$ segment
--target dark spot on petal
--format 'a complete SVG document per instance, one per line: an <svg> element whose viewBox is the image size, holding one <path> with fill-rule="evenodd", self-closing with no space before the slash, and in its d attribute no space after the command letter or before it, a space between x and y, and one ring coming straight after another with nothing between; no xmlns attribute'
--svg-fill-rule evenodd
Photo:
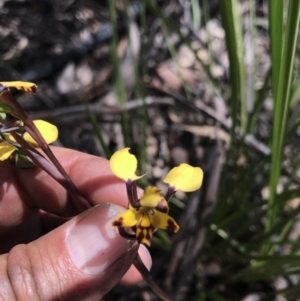
<svg viewBox="0 0 300 301"><path fill-rule="evenodd" d="M121 227L123 223L124 218L122 217L121 216L118 220L114 220L112 224L114 226L116 226Z"/></svg>
<svg viewBox="0 0 300 301"><path fill-rule="evenodd" d="M157 204L155 208L156 210L161 212L163 213L167 213L169 208L168 207L168 206L164 198L162 198Z"/></svg>
<svg viewBox="0 0 300 301"><path fill-rule="evenodd" d="M137 239L139 243L143 243L149 246L151 245L152 239L152 226L151 228L147 228L139 229L141 230L137 236ZM147 242L144 241L146 240Z"/></svg>
<svg viewBox="0 0 300 301"><path fill-rule="evenodd" d="M178 228L178 227L173 221L169 219L168 221L167 228L168 230L172 230L176 232L176 231Z"/></svg>
<svg viewBox="0 0 300 301"><path fill-rule="evenodd" d="M32 85L34 86L30 87L30 92L32 93L36 93L36 87L38 86Z"/></svg>

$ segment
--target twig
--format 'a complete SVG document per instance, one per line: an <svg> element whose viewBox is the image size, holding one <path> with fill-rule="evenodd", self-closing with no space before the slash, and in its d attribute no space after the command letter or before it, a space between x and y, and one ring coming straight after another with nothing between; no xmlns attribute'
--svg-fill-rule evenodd
<svg viewBox="0 0 300 301"><path fill-rule="evenodd" d="M89 108L96 116L100 117L105 116L110 114L113 115L120 114L124 111L129 111L134 110L140 108L144 106L165 105L174 105L174 99L167 97L155 97L149 96L144 99L139 99L130 101L126 103L123 107L115 106L102 106L97 103L89 105ZM42 119L59 124L62 122L65 123L73 122L75 120L83 120L87 119L86 105L74 105L70 107L65 107L48 111L41 111L32 113L31 116L34 119Z"/></svg>

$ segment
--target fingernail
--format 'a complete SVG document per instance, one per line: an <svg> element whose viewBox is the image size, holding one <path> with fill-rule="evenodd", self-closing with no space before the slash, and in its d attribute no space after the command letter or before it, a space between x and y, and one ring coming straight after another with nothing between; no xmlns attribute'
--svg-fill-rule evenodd
<svg viewBox="0 0 300 301"><path fill-rule="evenodd" d="M117 228L113 228L111 224L113 219L116 215L125 210L122 207L114 204L102 204L92 208L78 216L74 226L67 235L66 240L67 247L71 258L76 266L85 273L92 275L99 275L126 253L128 249L128 241L119 235Z"/></svg>

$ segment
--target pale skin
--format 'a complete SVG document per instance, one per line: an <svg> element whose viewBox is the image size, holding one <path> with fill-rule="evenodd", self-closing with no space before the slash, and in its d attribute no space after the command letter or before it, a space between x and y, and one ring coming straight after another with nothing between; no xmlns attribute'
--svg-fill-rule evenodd
<svg viewBox="0 0 300 301"><path fill-rule="evenodd" d="M48 175L38 168L22 170L14 168L4 162L0 162L0 242L0 279L0 300L30 301L35 300L67 300L77 301L86 300L99 300L101 285L105 273L91 275L82 271L70 258L65 238L76 221L83 219L89 213L83 212L79 217L65 189ZM127 207L128 202L124 183L113 175L109 167L109 162L105 159L62 148L53 148L54 153L83 195L95 205L107 202ZM132 265L120 282L124 284L135 284L142 280L141 276ZM140 248L139 253L147 267L151 267L151 258L145 248ZM95 213L95 217L90 218L89 223L93 226L98 226L104 220ZM117 236L118 245L127 243L125 239ZM110 251L110 244L106 248L109 257ZM106 206L102 211L105 215ZM106 256L106 262L110 263Z"/></svg>

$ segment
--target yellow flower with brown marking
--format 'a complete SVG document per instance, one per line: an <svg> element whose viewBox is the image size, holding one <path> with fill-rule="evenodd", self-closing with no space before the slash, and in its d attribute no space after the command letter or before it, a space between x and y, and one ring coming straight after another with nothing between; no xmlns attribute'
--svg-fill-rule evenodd
<svg viewBox="0 0 300 301"><path fill-rule="evenodd" d="M11 107L11 112L6 108L11 106L15 108L17 106L13 104L11 99L8 98L8 101L0 104L0 106L5 106L3 110L1 126L2 126L1 135L3 141L0 144L0 161L3 161L9 158L14 152L14 151L18 150L18 146L14 138L8 133L13 131L17 133L21 131L20 135L22 134L24 139L34 147L38 147L38 145L28 132L22 133L24 130L22 121L15 121L14 125L10 126L9 121L7 124L5 123L6 113L11 113L14 111ZM34 123L37 128L47 143L49 144L53 142L57 139L58 135L58 131L57 127L45 121L41 120L35 120ZM3 87L0 90L0 96L2 96L8 88L16 88L16 89L31 93L35 93L37 88L36 84L31 82L15 81L8 81L4 82L0 82L0 87Z"/></svg>
<svg viewBox="0 0 300 301"><path fill-rule="evenodd" d="M169 229L174 231L178 231L179 227L173 218L167 214L168 210L168 204L157 188L149 186L150 187L146 187L144 194L139 201L140 205L137 209L129 205L129 209L124 212L116 217L113 222L113 226L123 227L128 228L132 227L136 227L136 237L139 242L150 246L152 238L152 233L156 228L165 229Z"/></svg>
<svg viewBox="0 0 300 301"><path fill-rule="evenodd" d="M165 196L162 196L161 192L158 188L151 186L146 187L144 193L139 200L137 196L136 185L135 181L143 176L136 176L137 164L137 160L135 156L129 153L129 148L125 148L114 153L110 160L110 167L115 175L125 181L126 185L129 202L129 208L123 213L116 216L112 224L114 226L129 229L133 231L138 242L151 246L153 232L158 228L172 230L176 233L180 228L172 217L168 215L169 208L168 201L177 190L181 190L187 192L194 191L200 188L203 178L203 171L198 167L193 167L187 164L182 164L178 167L173 168L167 175L164 181L169 184L169 188Z"/></svg>
<svg viewBox="0 0 300 301"><path fill-rule="evenodd" d="M0 82L0 85L10 88L12 87L17 89L20 90L31 93L35 93L37 88L37 85L31 82L15 81L10 81L8 82Z"/></svg>

